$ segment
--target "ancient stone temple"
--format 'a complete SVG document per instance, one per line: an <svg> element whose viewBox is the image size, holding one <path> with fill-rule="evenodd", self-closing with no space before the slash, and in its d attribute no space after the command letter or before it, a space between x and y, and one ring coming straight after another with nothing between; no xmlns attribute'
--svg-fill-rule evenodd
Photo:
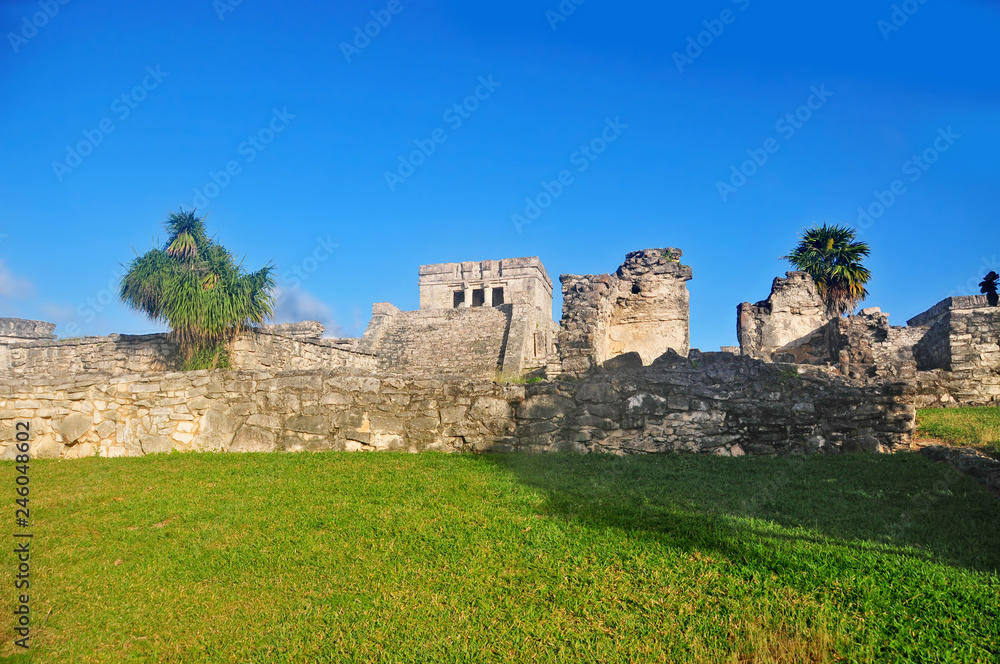
<svg viewBox="0 0 1000 664"><path fill-rule="evenodd" d="M730 352L704 353L690 347L688 282L693 276L679 249L663 248L630 252L614 274L562 275L563 305L561 325L552 320L552 282L538 257L426 265L417 272L421 308L406 312L388 303L378 303L362 339L329 339L319 323L274 324L246 334L233 343L232 371L181 372L177 347L166 334L54 339L52 324L0 319L0 457L12 458L15 421L29 421L32 429L31 454L40 457L135 456L172 451L289 452L326 450L569 451L627 454L683 451L725 455L909 450L917 405L1000 404L1000 310L978 297L948 299L901 327L889 325L888 315L873 307L855 316L830 319L809 275L794 272L775 280L769 299L739 306L740 357Z"/></svg>
<svg viewBox="0 0 1000 664"><path fill-rule="evenodd" d="M359 348L375 355L381 370L456 375L492 376L497 373L514 376L546 366L552 347L555 325L552 319L552 282L538 257L426 265L419 267L420 310L405 312L387 303L375 304L371 321Z"/></svg>

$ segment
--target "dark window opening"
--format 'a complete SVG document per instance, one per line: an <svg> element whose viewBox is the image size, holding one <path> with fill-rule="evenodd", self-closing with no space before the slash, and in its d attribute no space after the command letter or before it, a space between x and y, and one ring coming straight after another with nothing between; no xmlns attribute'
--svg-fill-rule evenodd
<svg viewBox="0 0 1000 664"><path fill-rule="evenodd" d="M504 290L501 286L500 288L494 288L492 294L492 306L496 307L504 304Z"/></svg>
<svg viewBox="0 0 1000 664"><path fill-rule="evenodd" d="M465 296L464 291L459 291L454 293L454 308L459 308L465 301Z"/></svg>
<svg viewBox="0 0 1000 664"><path fill-rule="evenodd" d="M639 284L637 282L633 284L631 291L634 294L639 294L641 291Z"/></svg>
<svg viewBox="0 0 1000 664"><path fill-rule="evenodd" d="M483 307L485 300L485 293L484 289L477 289L473 291L472 303L471 307Z"/></svg>

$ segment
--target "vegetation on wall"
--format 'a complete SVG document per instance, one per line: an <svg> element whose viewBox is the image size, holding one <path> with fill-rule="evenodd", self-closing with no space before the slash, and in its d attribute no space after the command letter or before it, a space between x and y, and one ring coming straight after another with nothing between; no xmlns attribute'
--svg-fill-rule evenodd
<svg viewBox="0 0 1000 664"><path fill-rule="evenodd" d="M865 285L871 280L871 272L863 265L863 261L870 253L869 244L856 240L856 230L844 226L823 224L805 231L791 254L782 258L789 260L796 269L811 274L832 316L841 316L854 310L868 295Z"/></svg>
<svg viewBox="0 0 1000 664"><path fill-rule="evenodd" d="M186 369L211 369L228 367L228 348L241 332L260 326L273 315L275 282L271 265L247 274L231 253L208 236L204 217L181 210L170 215L164 225L169 235L162 248L153 249L133 260L121 282L120 297L127 306L143 313L153 320L170 326L172 339L179 344Z"/></svg>

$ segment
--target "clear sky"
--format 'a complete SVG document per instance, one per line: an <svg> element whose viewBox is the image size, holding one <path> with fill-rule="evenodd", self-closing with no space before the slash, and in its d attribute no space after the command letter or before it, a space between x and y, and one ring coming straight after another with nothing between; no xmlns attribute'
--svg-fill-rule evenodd
<svg viewBox="0 0 1000 664"><path fill-rule="evenodd" d="M477 2L434 1L178 0L168 3L0 0L0 315L56 321L60 335L150 332L159 329L112 298L121 264L163 240L162 222L171 210L198 205L218 239L254 269L271 261L283 289L280 320L321 318L335 335L363 334L374 301L418 308L417 266L429 263L539 255L556 284L559 317L558 274L611 273L629 250L678 246L695 272L691 283L692 345L709 351L735 342L736 304L765 298L800 230L818 221L860 225L873 250L869 306L881 306L897 325L948 295L971 293L985 270L1000 267L997 194L1000 190L1000 3L986 0L923 0L808 3L718 0L676 3L593 0Z"/></svg>

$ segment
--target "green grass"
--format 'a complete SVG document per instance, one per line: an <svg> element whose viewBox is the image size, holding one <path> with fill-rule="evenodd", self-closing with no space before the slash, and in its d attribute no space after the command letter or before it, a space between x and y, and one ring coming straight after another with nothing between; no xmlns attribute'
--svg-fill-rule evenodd
<svg viewBox="0 0 1000 664"><path fill-rule="evenodd" d="M472 456L323 453L292 455L186 455L32 463L34 662L733 662L996 662L1000 656L1000 532L997 502L975 481L915 454L796 458L710 458L695 456ZM11 642L13 590L7 583L2 614L0 657L17 653ZM0 464L0 480L13 497L14 464Z"/></svg>
<svg viewBox="0 0 1000 664"><path fill-rule="evenodd" d="M948 443L976 448L994 456L1000 457L1000 407L981 407L979 408L933 409L919 410L917 414L918 435L940 439Z"/></svg>

